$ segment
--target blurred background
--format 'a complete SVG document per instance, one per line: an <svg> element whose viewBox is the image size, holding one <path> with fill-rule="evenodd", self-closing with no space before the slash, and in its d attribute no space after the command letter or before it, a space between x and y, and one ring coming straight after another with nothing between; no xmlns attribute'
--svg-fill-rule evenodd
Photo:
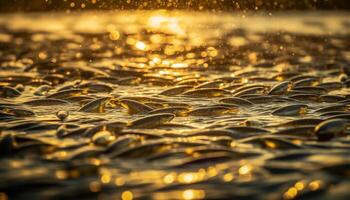
<svg viewBox="0 0 350 200"><path fill-rule="evenodd" d="M115 9L119 10L130 9L184 9L199 10L216 11L249 10L310 10L315 9L319 10L340 9L350 9L350 0L0 0L0 11L3 12L26 11L38 11L67 10L106 9L110 10Z"/></svg>

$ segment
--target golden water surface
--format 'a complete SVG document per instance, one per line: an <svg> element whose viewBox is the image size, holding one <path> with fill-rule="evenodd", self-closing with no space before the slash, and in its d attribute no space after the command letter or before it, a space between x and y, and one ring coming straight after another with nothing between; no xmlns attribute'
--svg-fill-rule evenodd
<svg viewBox="0 0 350 200"><path fill-rule="evenodd" d="M348 135L350 72L350 13L321 12L218 14L201 12L137 11L110 12L98 12L39 14L0 14L0 199L39 199L56 198L79 199L218 199L342 199L349 196L350 176L349 154L350 142Z"/></svg>

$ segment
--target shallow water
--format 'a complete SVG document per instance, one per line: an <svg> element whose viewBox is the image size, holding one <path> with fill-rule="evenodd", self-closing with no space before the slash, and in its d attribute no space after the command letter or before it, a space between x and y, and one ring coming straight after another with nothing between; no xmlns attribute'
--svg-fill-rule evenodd
<svg viewBox="0 0 350 200"><path fill-rule="evenodd" d="M31 14L0 15L0 129L0 198L35 199L51 198L152 199L267 199L345 199L350 196L349 187L349 155L350 141L348 136L350 72L350 13L315 12L297 13L215 14L195 12L130 12L124 11L115 13ZM164 118L167 114L145 120L140 127L134 120L153 115L148 112L175 106L184 110L172 119ZM342 119L339 123L345 127L332 124L326 127L331 138L323 139L315 129L322 122L331 118ZM82 106L101 97L111 97L93 110ZM120 100L133 99L143 107L132 111ZM183 90L171 94L163 92L172 87L188 86ZM62 121L55 115L59 111L66 111L70 114ZM57 97L57 92L72 89L78 92ZM227 103L223 98L239 97L240 103ZM277 110L291 105L302 105L300 109ZM287 80L285 87L273 87ZM37 90L44 85L48 85L48 90ZM299 119L306 119L292 124L288 122ZM45 100L34 105L32 100ZM33 112L24 115L23 109ZM53 93L56 101L50 103Z"/></svg>

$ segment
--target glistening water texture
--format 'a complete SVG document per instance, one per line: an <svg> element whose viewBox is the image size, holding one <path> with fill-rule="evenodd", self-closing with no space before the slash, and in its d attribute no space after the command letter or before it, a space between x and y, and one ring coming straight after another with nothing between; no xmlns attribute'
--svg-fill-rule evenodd
<svg viewBox="0 0 350 200"><path fill-rule="evenodd" d="M348 13L331 13L325 12L233 15L198 12L144 12L124 11L118 13L40 14L9 14L0 16L0 194L0 199L49 199L160 199L342 199L350 197L349 121L350 117L350 17Z"/></svg>

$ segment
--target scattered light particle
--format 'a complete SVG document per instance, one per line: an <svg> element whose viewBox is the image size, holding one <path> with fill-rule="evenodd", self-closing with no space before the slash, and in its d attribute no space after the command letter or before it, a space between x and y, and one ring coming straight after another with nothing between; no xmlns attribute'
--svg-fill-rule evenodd
<svg viewBox="0 0 350 200"><path fill-rule="evenodd" d="M122 200L132 200L133 199L133 195L131 191L124 191L121 196Z"/></svg>
<svg viewBox="0 0 350 200"><path fill-rule="evenodd" d="M179 175L178 180L179 182L184 183L190 183L194 182L196 178L195 173L183 173Z"/></svg>
<svg viewBox="0 0 350 200"><path fill-rule="evenodd" d="M208 167L207 171L209 176L212 177L216 176L218 173L217 169L214 167Z"/></svg>
<svg viewBox="0 0 350 200"><path fill-rule="evenodd" d="M205 192L203 190L199 190L187 189L189 190L185 190L182 195L183 199L187 200L198 199L203 199L205 196Z"/></svg>
<svg viewBox="0 0 350 200"><path fill-rule="evenodd" d="M38 55L39 58L43 60L47 58L49 56L44 52L40 52Z"/></svg>
<svg viewBox="0 0 350 200"><path fill-rule="evenodd" d="M287 192L284 193L283 198L286 199L293 199L297 196L298 192L298 190L296 188L292 187L288 189Z"/></svg>
<svg viewBox="0 0 350 200"><path fill-rule="evenodd" d="M240 175L246 175L250 173L252 169L252 166L250 165L244 165L240 167L238 171Z"/></svg>
<svg viewBox="0 0 350 200"><path fill-rule="evenodd" d="M75 54L76 59L77 58L81 58L82 57L82 53L80 52L79 52Z"/></svg>
<svg viewBox="0 0 350 200"><path fill-rule="evenodd" d="M140 41L138 41L138 43L137 41L135 45L136 47L136 48L143 51L146 50L146 46L147 47L145 43Z"/></svg>
<svg viewBox="0 0 350 200"><path fill-rule="evenodd" d="M67 178L68 177L68 173L66 171L62 170L57 170L55 173L56 178L60 180L63 180Z"/></svg>
<svg viewBox="0 0 350 200"><path fill-rule="evenodd" d="M152 27L160 27L163 23L167 21L167 18L163 16L157 15L158 16L153 16L149 18L149 25Z"/></svg>
<svg viewBox="0 0 350 200"><path fill-rule="evenodd" d="M231 37L228 42L229 42L230 45L235 47L239 47L243 46L247 44L247 40L243 37Z"/></svg>
<svg viewBox="0 0 350 200"><path fill-rule="evenodd" d="M188 66L188 64L184 63L175 63L170 66L173 68L187 68Z"/></svg>
<svg viewBox="0 0 350 200"><path fill-rule="evenodd" d="M101 160L100 160L96 158L91 158L93 159L90 159L91 164L98 166L101 164Z"/></svg>
<svg viewBox="0 0 350 200"><path fill-rule="evenodd" d="M116 178L115 183L117 186L121 186L125 184L125 180L122 178Z"/></svg>
<svg viewBox="0 0 350 200"><path fill-rule="evenodd" d="M310 181L309 186L310 190L314 191L319 189L321 185L322 182L320 180L316 180L311 182Z"/></svg>
<svg viewBox="0 0 350 200"><path fill-rule="evenodd" d="M109 38L114 41L119 39L120 37L120 33L118 31L114 30L115 31L111 31L109 35Z"/></svg>
<svg viewBox="0 0 350 200"><path fill-rule="evenodd" d="M299 182L295 183L294 187L299 191L303 190L304 188L304 183L301 181L297 181Z"/></svg>
<svg viewBox="0 0 350 200"><path fill-rule="evenodd" d="M166 177L165 175L163 179L165 183L170 184L174 182L176 177L176 174L172 173L169 173L171 174L167 174Z"/></svg>
<svg viewBox="0 0 350 200"><path fill-rule="evenodd" d="M226 182L229 182L233 180L234 178L233 174L229 173L228 173L223 176L223 180Z"/></svg>
<svg viewBox="0 0 350 200"><path fill-rule="evenodd" d="M273 149L277 148L277 147L276 143L275 143L271 141L267 141L269 140L265 141L265 145L270 148Z"/></svg>
<svg viewBox="0 0 350 200"><path fill-rule="evenodd" d="M101 180L101 182L106 184L110 182L111 180L111 176L107 174L103 174L105 175L102 175Z"/></svg>
<svg viewBox="0 0 350 200"><path fill-rule="evenodd" d="M160 44L163 40L163 39L162 35L156 34L154 35L153 35L150 37L150 41L153 43Z"/></svg>
<svg viewBox="0 0 350 200"><path fill-rule="evenodd" d="M161 61L161 59L157 57L156 57L151 60L155 63L160 63Z"/></svg>

